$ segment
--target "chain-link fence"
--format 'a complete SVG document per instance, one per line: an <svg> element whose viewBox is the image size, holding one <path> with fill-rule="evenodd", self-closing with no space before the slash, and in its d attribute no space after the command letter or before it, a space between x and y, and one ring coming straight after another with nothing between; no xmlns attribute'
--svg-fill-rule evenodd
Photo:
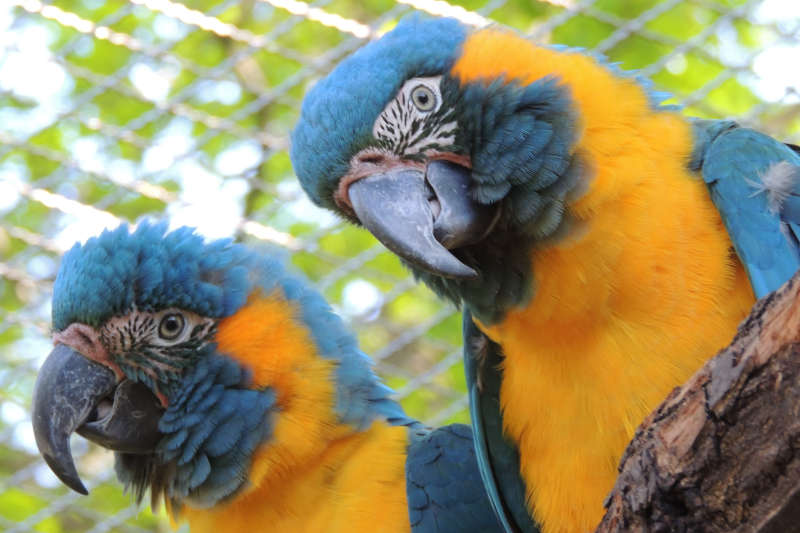
<svg viewBox="0 0 800 533"><path fill-rule="evenodd" d="M310 204L293 176L286 150L288 135L306 88L339 60L413 10L456 17L474 26L497 22L514 27L537 41L583 46L608 55L627 69L639 69L695 116L732 117L788 141L800 141L800 3L796 0L462 0L462 7L438 0L197 0L180 3L170 0L5 0L0 3L0 371L0 530L19 532L115 531L138 532L170 529L163 517L134 506L113 478L111 454L74 438L73 448L92 495L84 498L62 487L39 458L28 420L35 371L49 350L49 299L59 257L71 244L125 220L168 214L175 225L193 224L210 237L231 236L288 251L287 259L316 283L358 333L362 346L377 362L377 368L409 412L431 424L467 419L460 351L460 317L412 280L396 259L365 232L343 224Z"/></svg>

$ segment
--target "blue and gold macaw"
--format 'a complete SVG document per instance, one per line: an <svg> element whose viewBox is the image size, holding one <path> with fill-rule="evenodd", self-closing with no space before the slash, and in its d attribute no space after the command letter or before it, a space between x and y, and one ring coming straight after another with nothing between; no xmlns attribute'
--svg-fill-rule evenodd
<svg viewBox="0 0 800 533"><path fill-rule="evenodd" d="M313 201L368 229L408 265L418 279L464 309L465 361L478 459L490 497L507 530L577 533L593 530L602 515L604 498L613 486L621 453L643 417L729 340L757 297L777 288L799 268L800 156L797 149L729 121L691 120L664 106L645 81L589 55L562 47L539 47L502 28L469 29L455 20L411 18L350 56L308 92L292 140L291 156L298 178Z"/></svg>
<svg viewBox="0 0 800 533"><path fill-rule="evenodd" d="M58 477L76 491L86 493L71 456L68 438L75 431L115 452L117 477L140 499L148 488L155 505L163 497L172 518L187 520L193 533L245 532L254 530L297 532L483 532L500 530L480 479L469 426L454 425L432 430L409 418L370 369L370 362L321 296L270 257L226 240L206 242L187 227L167 233L165 225L142 223L134 232L123 226L72 248L64 257L53 290L54 349L41 368L34 393L33 426L39 450Z"/></svg>

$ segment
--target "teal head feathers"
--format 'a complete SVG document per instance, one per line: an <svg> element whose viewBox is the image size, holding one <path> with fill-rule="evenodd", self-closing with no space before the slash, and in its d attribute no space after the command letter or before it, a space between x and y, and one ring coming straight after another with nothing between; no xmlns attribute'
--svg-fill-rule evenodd
<svg viewBox="0 0 800 533"><path fill-rule="evenodd" d="M388 398L390 392L372 372L367 358L327 303L301 279L287 273L281 263L269 255L226 240L207 242L188 227L169 232L165 224L144 223L132 231L126 225L77 245L64 256L54 287L53 316L55 349L40 371L34 401L34 428L40 449L53 470L69 487L85 492L72 460L67 439L73 430L117 452L117 474L140 498L147 487L155 500L163 495L177 509L185 501L196 507L209 507L239 491L246 482L250 462L257 447L273 438L273 426L283 410L277 397L281 390L268 383L253 383L253 361L243 360L235 350L222 350L218 343L218 331L224 321L239 314L253 299L272 294L313 341L314 356L333 362L335 386L330 402L338 422L359 431L378 418L393 424L412 424L399 406Z"/></svg>

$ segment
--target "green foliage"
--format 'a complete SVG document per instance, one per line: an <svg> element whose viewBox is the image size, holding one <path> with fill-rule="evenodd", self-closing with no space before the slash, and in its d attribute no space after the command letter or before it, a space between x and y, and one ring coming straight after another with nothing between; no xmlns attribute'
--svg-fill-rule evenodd
<svg viewBox="0 0 800 533"><path fill-rule="evenodd" d="M535 29L537 23L542 22L550 16L557 14L560 10L550 4L542 2L532 2L525 0L514 0L506 3L501 7L491 12L491 18L497 22L529 32Z"/></svg>
<svg viewBox="0 0 800 533"><path fill-rule="evenodd" d="M0 498L0 515L12 521L22 521L41 509L45 506L45 502L40 498L15 488L10 488L4 492Z"/></svg>
<svg viewBox="0 0 800 533"><path fill-rule="evenodd" d="M598 44L614 30L614 26L606 22L597 19L588 15L577 15L564 24L555 29L552 34L552 40L557 43L580 47L591 48Z"/></svg>
<svg viewBox="0 0 800 533"><path fill-rule="evenodd" d="M345 226L340 231L328 233L320 238L318 242L322 250L333 254L347 257L355 255L376 244L375 239L367 232L361 229L351 226Z"/></svg>

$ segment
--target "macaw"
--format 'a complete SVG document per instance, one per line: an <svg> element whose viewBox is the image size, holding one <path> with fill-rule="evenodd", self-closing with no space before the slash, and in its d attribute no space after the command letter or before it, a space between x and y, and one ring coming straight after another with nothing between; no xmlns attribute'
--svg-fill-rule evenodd
<svg viewBox="0 0 800 533"><path fill-rule="evenodd" d="M291 158L297 176L312 201L369 230L437 294L463 308L465 363L478 461L490 498L506 530L576 533L592 530L602 517L604 500L614 484L621 454L643 418L729 340L757 297L775 289L798 269L800 150L729 121L688 119L680 114L642 79L579 49L536 45L503 27L469 28L455 20L411 17L345 59L307 92L291 141Z"/></svg>
<svg viewBox="0 0 800 533"><path fill-rule="evenodd" d="M33 427L38 447L53 472L69 487L86 495L68 446L73 431L115 452L116 477L140 499L149 488L154 507L161 498L173 520L187 520L193 533L244 532L253 530L297 532L488 532L500 530L479 475L469 426L455 424L433 430L408 417L370 368L370 361L324 299L305 282L286 272L277 259L228 240L206 242L189 227L167 232L166 225L143 222L132 232L125 225L76 245L64 256L54 285L52 313L55 346L37 376L33 402Z"/></svg>

